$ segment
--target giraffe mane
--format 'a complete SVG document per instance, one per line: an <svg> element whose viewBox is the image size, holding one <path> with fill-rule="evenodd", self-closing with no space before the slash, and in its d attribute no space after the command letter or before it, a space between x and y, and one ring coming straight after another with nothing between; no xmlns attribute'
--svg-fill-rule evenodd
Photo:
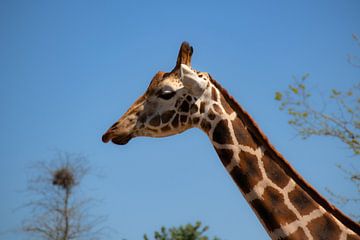
<svg viewBox="0 0 360 240"><path fill-rule="evenodd" d="M257 124L252 118L240 105L218 82L209 75L211 83L214 84L221 93L230 106L236 113L244 123L244 124L248 129L254 139L259 145L264 147L265 149L280 167L302 188L310 194L313 199L336 218L340 221L346 226L355 232L360 235L360 225L347 216L333 205L331 204L321 195L300 175L297 172L283 156L274 147L270 142L267 137L258 126Z"/></svg>

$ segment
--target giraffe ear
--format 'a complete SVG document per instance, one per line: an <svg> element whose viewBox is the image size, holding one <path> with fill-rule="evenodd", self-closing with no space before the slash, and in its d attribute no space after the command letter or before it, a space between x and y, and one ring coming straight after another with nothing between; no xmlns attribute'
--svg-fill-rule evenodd
<svg viewBox="0 0 360 240"><path fill-rule="evenodd" d="M176 65L173 71L179 68L181 64L186 64L187 66L191 66L191 58L193 53L193 49L188 42L183 42L181 45L178 55Z"/></svg>
<svg viewBox="0 0 360 240"><path fill-rule="evenodd" d="M188 66L184 64L181 64L180 67L180 78L184 86L191 91L194 95L199 96L202 94L206 87L206 81L203 79L197 76L197 74Z"/></svg>

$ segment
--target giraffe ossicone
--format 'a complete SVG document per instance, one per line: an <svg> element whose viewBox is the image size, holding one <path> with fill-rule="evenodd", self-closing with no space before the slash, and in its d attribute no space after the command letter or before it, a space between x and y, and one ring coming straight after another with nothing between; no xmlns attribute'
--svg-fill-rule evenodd
<svg viewBox="0 0 360 240"><path fill-rule="evenodd" d="M360 239L360 226L332 205L298 174L280 153L273 147L252 118L228 93L224 88L207 73L191 69L191 57L194 49L185 41L180 48L176 64L173 70L167 73L159 72L154 76L146 92L138 99L134 103L116 123L111 126L101 139L105 142L111 141L116 144L122 145L127 143L133 138L141 136L154 137L163 137L177 134L194 127L199 128L208 135L222 163L272 239Z"/></svg>

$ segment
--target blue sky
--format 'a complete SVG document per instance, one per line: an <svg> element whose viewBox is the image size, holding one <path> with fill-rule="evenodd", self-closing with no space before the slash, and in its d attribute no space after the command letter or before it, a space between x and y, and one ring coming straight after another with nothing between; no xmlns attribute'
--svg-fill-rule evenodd
<svg viewBox="0 0 360 240"><path fill-rule="evenodd" d="M224 239L266 239L267 235L219 161L207 137L198 130L194 129L173 137L160 139L136 138L124 147L101 143L101 135L129 106L146 88L153 75L160 70L169 71L174 66L179 45L185 39L194 46L193 65L195 69L211 73L251 114L276 147L311 184L327 197L325 186L341 194L351 195L355 190L336 167L336 163L351 164L359 170L360 166L342 144L334 139L314 138L305 141L295 136L294 130L287 125L287 116L278 110L278 104L273 100L275 91L285 89L293 77L309 72L312 85L324 92L334 87L345 89L359 81L359 70L350 66L346 60L347 54L360 52L350 35L360 33L360 2L356 0L335 1L170 1L25 1L1 0L0 5L0 108L1 112L0 159L0 232L17 227L27 212L12 211L27 200L22 191L26 185L29 163L54 158L54 149L86 155L95 172L101 172L101 178L90 176L84 184L84 192L102 200L93 212L108 215L107 225L117 231L111 239L140 239L144 233L151 233L162 225L171 226L200 220L210 227L210 235L216 235ZM19 234L11 234L6 239L21 239ZM340 207L347 213L352 208Z"/></svg>

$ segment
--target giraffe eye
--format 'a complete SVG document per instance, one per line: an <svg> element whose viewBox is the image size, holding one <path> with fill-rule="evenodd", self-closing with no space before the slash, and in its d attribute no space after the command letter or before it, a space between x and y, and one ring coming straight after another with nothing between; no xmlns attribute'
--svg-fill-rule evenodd
<svg viewBox="0 0 360 240"><path fill-rule="evenodd" d="M166 91L161 92L159 95L160 98L167 100L171 99L176 93L175 91L166 90Z"/></svg>

